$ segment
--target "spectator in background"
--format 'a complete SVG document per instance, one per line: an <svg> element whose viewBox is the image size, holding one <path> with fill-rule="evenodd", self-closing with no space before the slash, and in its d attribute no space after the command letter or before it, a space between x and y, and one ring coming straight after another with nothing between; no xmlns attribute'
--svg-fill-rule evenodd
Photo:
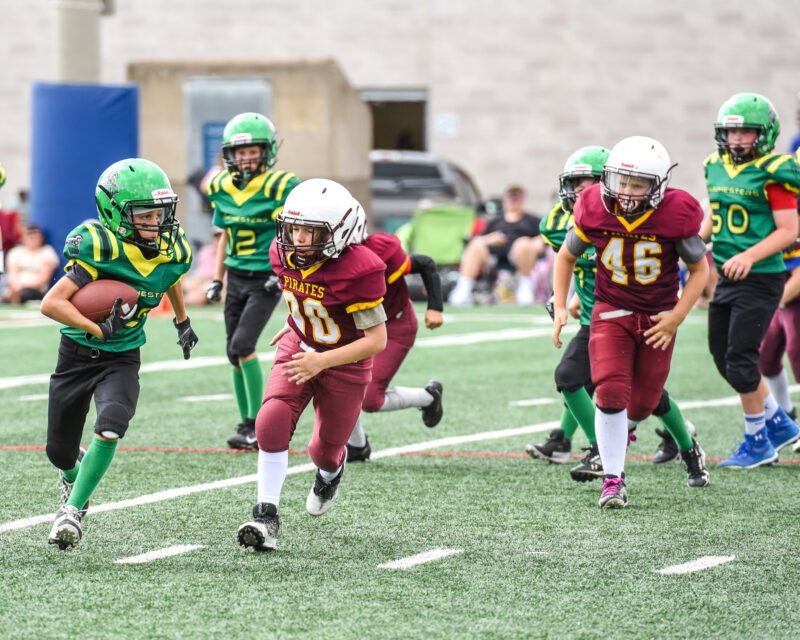
<svg viewBox="0 0 800 640"><path fill-rule="evenodd" d="M32 300L41 300L50 287L55 271L61 262L53 247L45 243L44 233L36 224L28 224L25 230L22 243L9 251L7 261L7 268L8 276L7 287L4 293L4 300L13 304L23 303Z"/></svg>
<svg viewBox="0 0 800 640"><path fill-rule="evenodd" d="M212 226L213 238L211 242L202 246L196 254L192 268L182 281L185 304L189 306L199 306L213 303L207 297L206 292L214 280L217 260L217 249L222 229Z"/></svg>
<svg viewBox="0 0 800 640"><path fill-rule="evenodd" d="M539 218L525 212L523 208L525 199L524 190L518 186L510 186L503 196L503 214L490 220L481 234L472 238L467 245L461 259L458 280L447 301L456 306L472 305L472 294L475 282L484 268L490 267L495 265L500 268L511 268L516 270L517 282L515 297L518 305L531 305L534 301L532 271L537 261L545 251L545 243L539 235Z"/></svg>
<svg viewBox="0 0 800 640"><path fill-rule="evenodd" d="M21 221L27 222L29 210L28 191L24 188L19 189L15 198L8 204L8 210L15 211L19 214Z"/></svg>

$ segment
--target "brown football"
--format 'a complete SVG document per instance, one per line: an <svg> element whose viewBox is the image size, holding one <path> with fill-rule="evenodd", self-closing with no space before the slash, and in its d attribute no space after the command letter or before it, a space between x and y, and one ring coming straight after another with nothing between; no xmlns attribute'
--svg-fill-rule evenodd
<svg viewBox="0 0 800 640"><path fill-rule="evenodd" d="M118 298L122 298L123 311L130 310L138 301L138 291L133 287L123 282L110 279L100 279L89 283L80 289L70 298L70 302L85 316L95 322L102 322L110 314L114 301Z"/></svg>

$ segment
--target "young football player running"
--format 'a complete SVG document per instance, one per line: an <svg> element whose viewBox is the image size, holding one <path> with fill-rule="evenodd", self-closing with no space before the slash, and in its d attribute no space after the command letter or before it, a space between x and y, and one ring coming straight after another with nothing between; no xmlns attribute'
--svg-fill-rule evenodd
<svg viewBox="0 0 800 640"><path fill-rule="evenodd" d="M533 457L558 463L568 463L572 437L579 423L589 442L588 451L581 462L570 470L571 477L577 481L588 481L603 476L603 469L598 450L594 426L595 410L591 397L594 391L589 360L589 325L595 299L594 294L596 259L595 249L592 244L576 261L573 280L575 292L568 308L569 314L580 321L580 329L567 347L555 372L556 386L563 395L566 407L562 414L561 428L552 431L548 440L543 443L527 445L526 452ZM543 238L558 252L564 241L568 228L572 225L574 203L582 191L600 180L609 151L602 147L595 146L580 148L568 158L560 178L559 202L542 222L540 227ZM687 452L683 459L687 467L687 485L694 487L708 486L709 477L703 456L692 456L690 451L698 444L693 440L694 426L686 422L679 408L664 389L654 413L661 421L666 430L657 429L663 440L653 460L656 464L676 460L680 451ZM635 425L629 421L629 429L635 429ZM548 304L548 311L552 312L552 306Z"/></svg>
<svg viewBox="0 0 800 640"><path fill-rule="evenodd" d="M759 347L784 292L785 268L781 252L795 241L798 232L797 194L800 189L800 172L792 157L772 152L779 130L778 116L769 100L755 93L740 93L729 98L720 108L715 126L717 151L705 160L705 171L712 215L703 225L702 236L713 241L712 257L720 275L709 309L708 344L718 371L740 396L745 422L744 438L733 454L718 466L727 468L748 469L777 462L779 449L800 438L800 429L779 405L759 370Z"/></svg>
<svg viewBox="0 0 800 640"><path fill-rule="evenodd" d="M561 347L559 335L567 320L566 298L576 261L593 244L597 255L595 298L590 325L589 354L592 379L596 387L595 427L599 452L604 470L604 482L599 505L604 508L624 508L629 502L624 476L624 463L629 434L629 419L635 423L649 416L659 403L670 364L675 332L701 293L708 276L704 242L697 236L703 216L699 203L685 191L667 188L672 168L667 150L653 138L634 136L622 140L609 152L600 183L583 190L574 207L574 225L569 231L556 259L554 278L554 345ZM682 296L678 298L679 281L678 266L679 256L688 265L689 275ZM695 444L684 458L703 458L702 450Z"/></svg>
<svg viewBox="0 0 800 640"><path fill-rule="evenodd" d="M443 298L440 277L434 260L430 256L419 254L406 255L397 236L382 232L366 235L366 215L360 204L356 203L358 218L352 237L352 243L362 243L376 254L385 264L386 292L383 303L386 314L387 347L373 358L372 379L367 388L362 406L362 412L392 411L413 407L421 408L424 426L435 427L443 416L442 396L443 388L441 382L431 379L424 388L388 386L415 342L418 325L413 305L404 276L411 273L420 273L425 287L428 304L424 319L427 329L436 329L442 325ZM362 461L369 459L371 450L360 415L347 444L347 462Z"/></svg>
<svg viewBox="0 0 800 640"><path fill-rule="evenodd" d="M321 516L333 506L345 466L347 442L358 416L371 375L372 357L386 347L386 316L381 302L385 293L384 264L374 253L362 245L348 245L357 217L355 200L344 186L327 179L310 179L293 189L277 218L278 234L270 250L271 263L277 274L290 317L270 344L279 343L261 408L255 421L258 444L258 492L252 520L238 527L238 544L260 551L274 550L279 525L278 509L281 490L287 474L289 443L303 409L313 400L315 420L308 454L318 469L305 506L310 515Z"/></svg>
<svg viewBox="0 0 800 640"><path fill-rule="evenodd" d="M270 263L269 248L275 234L275 220L287 196L300 181L292 173L271 170L277 159L276 132L272 122L261 114L248 112L237 115L228 122L223 132L222 154L225 168L212 176L206 193L214 211L212 224L225 230L217 244L217 265L214 279L206 294L210 301L221 301L224 274L227 270L227 288L224 307L227 356L232 365L233 386L241 420L235 432L227 440L229 446L238 449L256 449L255 416L259 410L264 389L262 369L256 353L256 344L280 297L280 290Z"/></svg>
<svg viewBox="0 0 800 640"><path fill-rule="evenodd" d="M175 216L177 198L165 173L151 161L137 158L120 161L105 169L96 185L95 198L100 223L84 223L69 233L65 241L66 273L45 296L40 307L43 314L63 324L56 369L50 378L46 454L60 472L59 483L63 504L57 511L48 541L63 550L77 545L82 538L82 521L90 497L111 464L119 439L125 436L139 397L140 348L145 342L144 326L150 310L158 306L165 292L175 312L174 323L185 359L198 341L185 310L180 281L191 265L192 252ZM97 279L113 279L127 283L139 291L138 303L131 310L123 307L121 297L116 300L108 317L99 324L82 315L69 300L81 287ZM79 444L92 397L97 411L93 439L84 456Z"/></svg>

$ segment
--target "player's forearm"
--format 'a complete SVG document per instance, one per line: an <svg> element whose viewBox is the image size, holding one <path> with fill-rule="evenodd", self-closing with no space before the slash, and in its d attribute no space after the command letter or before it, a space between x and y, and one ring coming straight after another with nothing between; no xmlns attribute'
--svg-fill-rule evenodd
<svg viewBox="0 0 800 640"><path fill-rule="evenodd" d="M574 269L578 257L573 255L563 244L556 257L554 268L553 282L554 296L554 309L566 310L567 297L571 279Z"/></svg>
<svg viewBox="0 0 800 640"><path fill-rule="evenodd" d="M779 305L784 305L795 299L800 293L800 268L796 268L792 272L784 287L784 291Z"/></svg>
<svg viewBox="0 0 800 640"><path fill-rule="evenodd" d="M742 253L755 263L782 251L796 240L796 231L780 228L772 232L765 238Z"/></svg>
<svg viewBox="0 0 800 640"><path fill-rule="evenodd" d="M694 306L701 295L707 283L709 275L709 268L708 263L704 257L698 263L687 265L689 273L682 293L678 303L673 310L679 314L682 322Z"/></svg>
<svg viewBox="0 0 800 640"><path fill-rule="evenodd" d="M386 331L385 322L365 330L364 336L344 346L321 353L323 368L326 369L359 361L382 352L386 345Z"/></svg>
<svg viewBox="0 0 800 640"><path fill-rule="evenodd" d="M167 290L166 294L175 313L175 318L178 323L185 321L187 316L181 282L179 281Z"/></svg>
<svg viewBox="0 0 800 640"><path fill-rule="evenodd" d="M225 268L224 261L226 256L227 240L227 234L221 233L217 245L215 271L214 280L222 280L225 273Z"/></svg>

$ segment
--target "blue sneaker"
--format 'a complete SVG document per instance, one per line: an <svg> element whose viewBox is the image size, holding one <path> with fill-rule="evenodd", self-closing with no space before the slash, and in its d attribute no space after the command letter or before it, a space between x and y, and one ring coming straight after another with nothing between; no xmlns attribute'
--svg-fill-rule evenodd
<svg viewBox="0 0 800 640"><path fill-rule="evenodd" d="M757 434L753 435L745 434L743 442L739 444L738 450L733 453L729 458L719 463L719 467L725 467L735 469L749 469L764 465L769 465L778 461L778 455L769 438L768 439L766 428L762 428Z"/></svg>
<svg viewBox="0 0 800 640"><path fill-rule="evenodd" d="M800 439L800 428L787 414L780 406L777 411L771 419L766 420L766 427L769 439L773 446L776 452L786 446Z"/></svg>

